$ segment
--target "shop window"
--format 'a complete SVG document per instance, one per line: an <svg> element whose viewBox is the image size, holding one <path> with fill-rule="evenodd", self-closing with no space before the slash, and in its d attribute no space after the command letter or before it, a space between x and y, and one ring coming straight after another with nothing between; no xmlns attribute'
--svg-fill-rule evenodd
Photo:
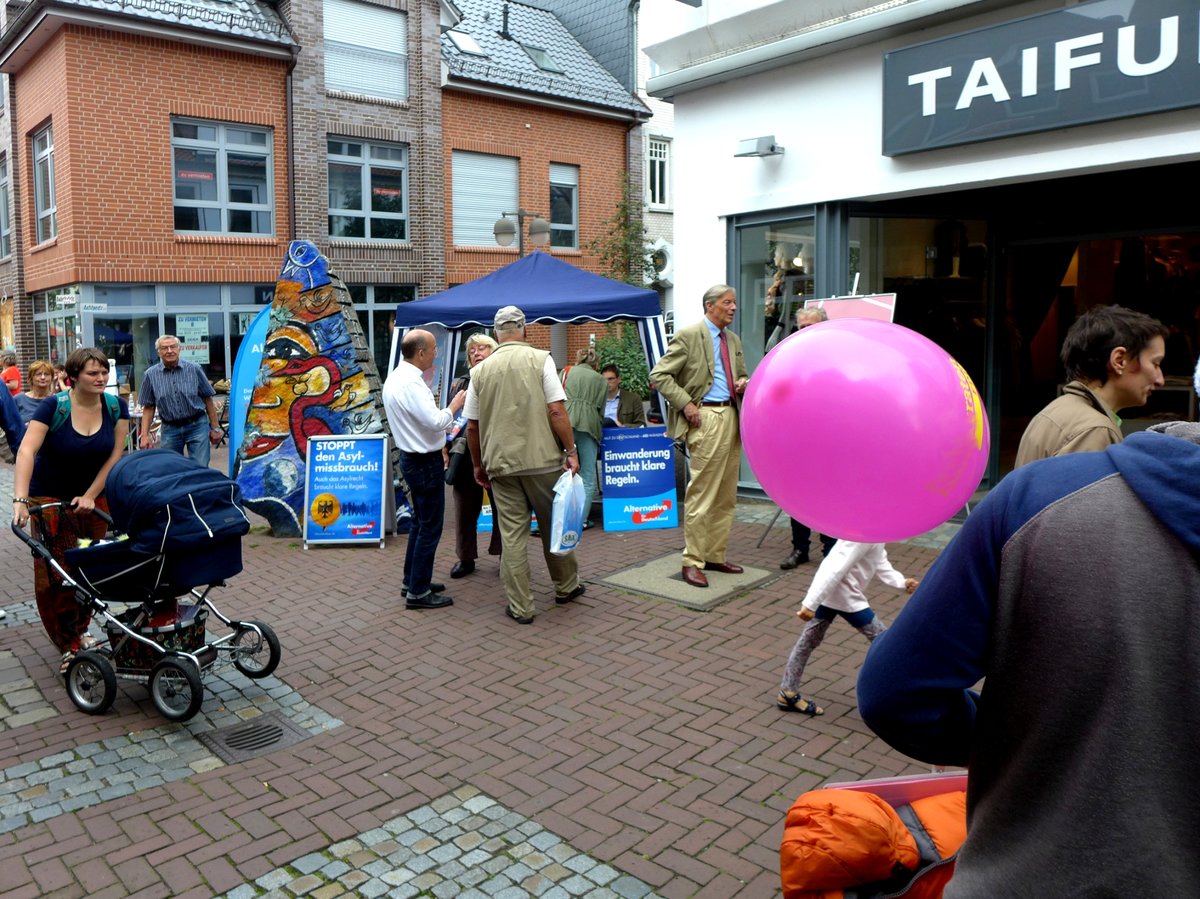
<svg viewBox="0 0 1200 899"><path fill-rule="evenodd" d="M177 119L172 122L172 137L175 231L180 232L271 235L274 230L274 213L271 132L267 129L238 125Z"/></svg>
<svg viewBox="0 0 1200 899"><path fill-rule="evenodd" d="M578 212L579 166L552 164L550 166L550 205L551 247L578 248Z"/></svg>
<svg viewBox="0 0 1200 899"><path fill-rule="evenodd" d="M665 139L651 138L648 144L647 177L647 203L653 208L666 208L670 206L670 154L671 142Z"/></svg>
<svg viewBox="0 0 1200 899"><path fill-rule="evenodd" d="M328 222L330 238L358 238L370 240L408 240L408 148L402 145L362 142L330 137L327 143L328 153Z"/></svg>
<svg viewBox="0 0 1200 899"><path fill-rule="evenodd" d="M748 366L752 369L770 348L793 331L795 311L814 296L815 273L814 268L815 231L813 220L804 218L738 228L741 279L735 286L738 292L739 332L742 338Z"/></svg>
<svg viewBox="0 0 1200 899"><path fill-rule="evenodd" d="M10 189L9 170L7 156L0 155L0 257L7 257L11 255L12 251L10 208Z"/></svg>
<svg viewBox="0 0 1200 899"><path fill-rule="evenodd" d="M208 306L221 306L221 286L216 284L167 284L165 288L165 299L168 308L193 305Z"/></svg>
<svg viewBox="0 0 1200 899"><path fill-rule="evenodd" d="M225 331L224 316L219 313L167 313L164 317L164 332L178 337L181 347L181 359L189 360L201 366L210 382L228 378L225 356Z"/></svg>
<svg viewBox="0 0 1200 899"><path fill-rule="evenodd" d="M455 150L452 155L452 232L454 244L458 246L497 246L492 227L504 212L515 212L518 208L518 158Z"/></svg>
<svg viewBox="0 0 1200 899"><path fill-rule="evenodd" d="M37 244L53 239L57 234L57 217L54 162L54 142L52 126L48 126L35 133L33 140L35 183L36 228Z"/></svg>
<svg viewBox="0 0 1200 899"><path fill-rule="evenodd" d="M275 284L263 285L235 284L228 287L229 292L230 304L234 306L243 305L268 305L273 303Z"/></svg>
<svg viewBox="0 0 1200 899"><path fill-rule="evenodd" d="M347 0L324 0L325 85L328 90L344 92L394 101L408 100L407 33L407 16L404 12L378 5Z"/></svg>
<svg viewBox="0 0 1200 899"><path fill-rule="evenodd" d="M108 308L115 307L144 307L148 309L154 309L156 305L155 285L117 285L97 284L94 289L94 299Z"/></svg>
<svg viewBox="0 0 1200 899"><path fill-rule="evenodd" d="M360 326L368 344L379 375L385 381L390 369L390 355L395 319L395 309L398 304L416 299L416 285L355 285L348 288Z"/></svg>

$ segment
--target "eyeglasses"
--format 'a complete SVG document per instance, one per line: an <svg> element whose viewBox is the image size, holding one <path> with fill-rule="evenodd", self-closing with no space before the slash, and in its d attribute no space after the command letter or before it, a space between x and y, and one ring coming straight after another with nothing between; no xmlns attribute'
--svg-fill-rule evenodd
<svg viewBox="0 0 1200 899"><path fill-rule="evenodd" d="M170 353L177 353L180 349L179 345L164 345L159 348L161 352Z"/></svg>

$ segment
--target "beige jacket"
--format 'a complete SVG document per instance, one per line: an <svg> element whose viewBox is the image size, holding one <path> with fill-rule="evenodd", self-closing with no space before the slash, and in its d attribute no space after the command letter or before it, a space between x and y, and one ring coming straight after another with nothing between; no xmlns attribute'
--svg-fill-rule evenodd
<svg viewBox="0 0 1200 899"><path fill-rule="evenodd" d="M1087 451L1100 451L1123 440L1118 419L1091 390L1079 381L1072 381L1063 388L1063 394L1050 403L1033 418L1022 436L1015 462L1015 468L1039 459Z"/></svg>
<svg viewBox="0 0 1200 899"><path fill-rule="evenodd" d="M713 384L715 361L710 331L705 319L679 330L650 375L650 381L669 405L667 435L674 439L685 437L688 431L688 423L682 411L688 402L700 403ZM729 350L734 382L748 376L740 338L726 328L726 338Z"/></svg>

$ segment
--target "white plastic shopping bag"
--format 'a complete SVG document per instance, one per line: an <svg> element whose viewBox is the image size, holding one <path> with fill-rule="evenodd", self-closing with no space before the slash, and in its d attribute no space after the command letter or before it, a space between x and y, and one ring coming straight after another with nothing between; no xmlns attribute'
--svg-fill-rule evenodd
<svg viewBox="0 0 1200 899"><path fill-rule="evenodd" d="M585 518L584 502L585 498L585 490L582 477L565 471L555 484L550 539L550 551L557 555L565 555L574 550L579 543Z"/></svg>

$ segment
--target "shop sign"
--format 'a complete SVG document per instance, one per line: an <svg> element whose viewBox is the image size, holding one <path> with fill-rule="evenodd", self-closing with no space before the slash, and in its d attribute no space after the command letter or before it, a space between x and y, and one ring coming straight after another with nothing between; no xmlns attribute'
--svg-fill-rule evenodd
<svg viewBox="0 0 1200 899"><path fill-rule="evenodd" d="M74 306L76 302L76 295L67 293L68 294L59 294L54 297L55 301L59 307Z"/></svg>
<svg viewBox="0 0 1200 899"><path fill-rule="evenodd" d="M891 52L884 55L883 155L892 156L1200 105L1200 20L1194 0L1096 0Z"/></svg>
<svg viewBox="0 0 1200 899"><path fill-rule="evenodd" d="M85 313L105 313L109 310L107 302L88 301L81 301L79 304L79 311Z"/></svg>
<svg viewBox="0 0 1200 899"><path fill-rule="evenodd" d="M180 344L180 358L204 365L210 362L208 323L208 316L206 312L199 314L177 314L176 319L177 336Z"/></svg>

